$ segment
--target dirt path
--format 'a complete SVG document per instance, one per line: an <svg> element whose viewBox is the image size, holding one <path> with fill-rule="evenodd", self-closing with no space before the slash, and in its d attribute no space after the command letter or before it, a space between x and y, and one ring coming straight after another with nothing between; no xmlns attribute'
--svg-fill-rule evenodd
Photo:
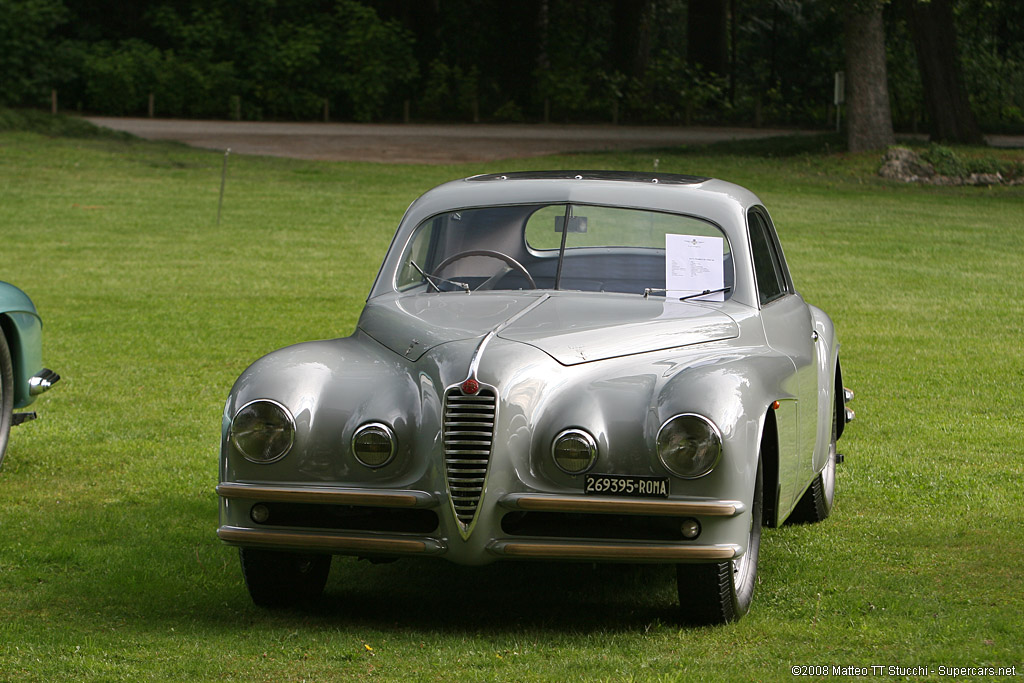
<svg viewBox="0 0 1024 683"><path fill-rule="evenodd" d="M798 131L777 129L676 127L643 127L599 125L483 124L449 125L322 123L230 122L133 118L87 117L94 124L131 133L143 138L181 141L192 146L222 150L229 148L235 153L278 156L320 160L356 160L393 163L420 163L437 164L490 161L571 152L654 148L793 134Z"/></svg>

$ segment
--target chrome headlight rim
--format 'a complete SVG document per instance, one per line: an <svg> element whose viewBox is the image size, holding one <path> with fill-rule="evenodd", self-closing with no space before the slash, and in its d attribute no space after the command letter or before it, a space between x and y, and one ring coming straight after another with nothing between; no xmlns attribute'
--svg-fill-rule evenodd
<svg viewBox="0 0 1024 683"><path fill-rule="evenodd" d="M229 426L229 437L236 451L246 460L253 463L262 465L277 462L289 454L294 446L296 429L294 417L288 408L276 400L264 398L258 398L247 402L236 410ZM235 428L240 415L257 404L269 405L279 412L284 419L283 423L288 433L287 444L282 448L278 448L279 452L271 458L263 458L253 457L239 441L240 434Z"/></svg>
<svg viewBox="0 0 1024 683"><path fill-rule="evenodd" d="M672 475L682 479L692 480L701 478L711 473L721 461L723 441L721 432L715 423L710 419L703 415L695 413L680 413L674 415L663 422L656 437L656 448L659 460L662 464ZM716 451L713 461L709 464L692 472L683 473L667 461L663 446L663 436L668 428L675 422L683 419L695 419L706 426L715 443Z"/></svg>
<svg viewBox="0 0 1024 683"><path fill-rule="evenodd" d="M388 465L393 461L397 452L397 439L393 429L387 423L376 421L361 424L354 432L350 444L350 449L353 456L359 464L370 469L379 469ZM357 447L357 441L359 437L371 431L381 434L386 438L390 446L387 457L382 461L378 463L368 462L361 457Z"/></svg>
<svg viewBox="0 0 1024 683"><path fill-rule="evenodd" d="M580 428L574 427L565 429L558 433L552 441L551 450L552 459L557 468L564 473L573 476L577 476L591 470L597 462L598 450L596 439L587 431ZM589 455L589 460L583 468L574 470L563 466L558 457L558 447L561 441L576 439L585 446Z"/></svg>

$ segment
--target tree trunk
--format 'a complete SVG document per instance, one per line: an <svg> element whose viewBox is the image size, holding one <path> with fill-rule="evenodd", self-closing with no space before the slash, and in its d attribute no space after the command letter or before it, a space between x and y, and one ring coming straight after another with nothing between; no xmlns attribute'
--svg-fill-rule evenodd
<svg viewBox="0 0 1024 683"><path fill-rule="evenodd" d="M724 0L690 0L688 4L687 25L687 59L689 63L707 72L725 75L728 70L728 3Z"/></svg>
<svg viewBox="0 0 1024 683"><path fill-rule="evenodd" d="M884 148L895 143L887 83L886 58L882 4L877 2L850 3L844 17L844 43L846 58L847 137L849 150L855 152Z"/></svg>
<svg viewBox="0 0 1024 683"><path fill-rule="evenodd" d="M979 129L964 88L957 48L957 41L952 10L949 0L931 0L927 2L907 0L905 6L918 61L923 87L926 110L929 116L929 133L932 141L968 144L986 144Z"/></svg>
<svg viewBox="0 0 1024 683"><path fill-rule="evenodd" d="M645 73L650 54L651 25L653 20L654 4L652 0L616 0L613 6L613 17L616 27L612 35L612 59L615 69L628 76L642 78Z"/></svg>

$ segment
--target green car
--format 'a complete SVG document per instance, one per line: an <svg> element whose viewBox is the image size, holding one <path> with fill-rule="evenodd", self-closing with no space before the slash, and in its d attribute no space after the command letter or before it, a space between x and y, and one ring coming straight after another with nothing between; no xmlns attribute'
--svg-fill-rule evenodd
<svg viewBox="0 0 1024 683"><path fill-rule="evenodd" d="M58 374L42 366L42 322L30 298L18 288L6 282L0 282L0 465L4 457L11 427L35 418L35 412L13 412L31 404L36 396L46 391L60 379Z"/></svg>

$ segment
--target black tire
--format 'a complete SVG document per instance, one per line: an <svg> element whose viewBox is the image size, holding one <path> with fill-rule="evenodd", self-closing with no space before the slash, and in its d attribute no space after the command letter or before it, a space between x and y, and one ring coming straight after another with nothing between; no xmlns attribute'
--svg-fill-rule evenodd
<svg viewBox="0 0 1024 683"><path fill-rule="evenodd" d="M14 389L13 368L9 348L4 335L0 330L0 466L2 466L4 456L8 441L13 418Z"/></svg>
<svg viewBox="0 0 1024 683"><path fill-rule="evenodd" d="M746 553L740 559L708 564L677 564L677 586L680 608L680 617L683 622L694 625L715 625L736 621L748 612L752 601L755 586L763 517L763 475L761 461L759 457L751 509L751 521Z"/></svg>
<svg viewBox="0 0 1024 683"><path fill-rule="evenodd" d="M240 547L239 553L243 576L252 601L260 607L286 607L296 605L316 599L322 594L330 569L331 555L311 555Z"/></svg>
<svg viewBox="0 0 1024 683"><path fill-rule="evenodd" d="M837 425L835 412L833 412L832 421L832 433L827 462L824 467L798 502L787 522L796 524L817 523L826 519L830 514L834 504L837 457Z"/></svg>

